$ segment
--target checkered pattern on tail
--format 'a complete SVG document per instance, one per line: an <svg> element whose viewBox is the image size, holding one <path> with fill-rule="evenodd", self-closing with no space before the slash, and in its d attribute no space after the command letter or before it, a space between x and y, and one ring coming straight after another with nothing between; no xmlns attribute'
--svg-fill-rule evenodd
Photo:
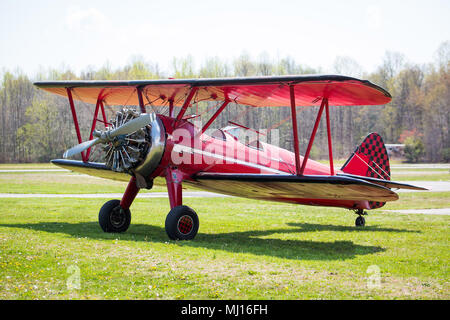
<svg viewBox="0 0 450 320"><path fill-rule="evenodd" d="M389 158L382 137L376 133L370 133L356 149L353 155L349 159L342 169L345 172L381 179L390 180L390 171ZM369 201L369 205L371 209L380 208L386 203L380 202Z"/></svg>
<svg viewBox="0 0 450 320"><path fill-rule="evenodd" d="M364 140L355 152L366 155L369 159L366 176L381 179L390 180L390 170L388 154L383 141L381 137L376 133L370 133Z"/></svg>

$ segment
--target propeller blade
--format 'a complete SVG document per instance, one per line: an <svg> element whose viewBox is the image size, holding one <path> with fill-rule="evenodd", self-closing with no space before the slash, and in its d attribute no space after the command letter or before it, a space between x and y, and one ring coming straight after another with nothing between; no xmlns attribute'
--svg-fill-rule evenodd
<svg viewBox="0 0 450 320"><path fill-rule="evenodd" d="M99 138L97 138L92 140L86 141L71 148L65 151L64 155L63 153L63 158L68 158L76 154L80 153L85 150L101 142Z"/></svg>
<svg viewBox="0 0 450 320"><path fill-rule="evenodd" d="M95 139L84 142L73 147L69 149L64 153L63 157L68 158L85 150L99 143L104 143L113 138L117 136L122 135L130 134L150 124L154 119L154 114L152 113L150 114L144 114L132 120L125 123L117 128L110 131L98 132L94 132L94 135L99 137Z"/></svg>
<svg viewBox="0 0 450 320"><path fill-rule="evenodd" d="M109 139L119 135L123 135L132 133L142 128L151 123L153 119L152 114L142 114L142 115L130 121L129 121L115 129L110 131L108 134Z"/></svg>

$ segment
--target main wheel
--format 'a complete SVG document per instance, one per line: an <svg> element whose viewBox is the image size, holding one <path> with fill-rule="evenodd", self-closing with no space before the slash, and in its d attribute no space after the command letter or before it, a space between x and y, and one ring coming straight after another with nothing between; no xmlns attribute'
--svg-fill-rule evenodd
<svg viewBox="0 0 450 320"><path fill-rule="evenodd" d="M166 218L165 224L165 228L166 232L170 239L175 240L192 240L196 235L198 231L199 225L199 220L197 215L195 211L187 206L181 205L173 208L168 214Z"/></svg>
<svg viewBox="0 0 450 320"><path fill-rule="evenodd" d="M99 223L101 227L104 232L113 233L118 233L125 232L128 228L130 224L131 220L131 213L129 209L123 209L120 205L120 200L110 200L105 203L102 207L99 212Z"/></svg>
<svg viewBox="0 0 450 320"><path fill-rule="evenodd" d="M355 221L355 225L358 227L362 227L365 226L365 218L361 216L358 216Z"/></svg>

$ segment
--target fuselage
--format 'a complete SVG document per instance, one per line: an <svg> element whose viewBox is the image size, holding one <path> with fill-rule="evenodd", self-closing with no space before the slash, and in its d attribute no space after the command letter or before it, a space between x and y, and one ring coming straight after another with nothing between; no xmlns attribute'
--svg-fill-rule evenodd
<svg viewBox="0 0 450 320"><path fill-rule="evenodd" d="M201 128L197 128L190 122L182 120L176 126L177 130L172 130L175 125L175 119L164 116L158 115L164 126L166 139L164 152L159 166L151 176L157 184L162 184L168 167L175 168L182 176L183 183L209 191L197 183L195 179L196 174L206 172L238 174L242 173L259 174L274 174L293 175L296 171L294 153L274 145L262 142L252 146L252 141L247 144L243 143L234 135L227 130L219 130L213 134L199 134ZM359 208L368 208L368 202L339 199L308 199L300 196L296 198L284 198L274 199L277 201L308 205L341 207L350 209ZM330 166L308 159L303 175L330 175ZM212 190L228 194L222 190ZM334 174L342 172L339 170L335 170ZM247 196L243 189L242 196ZM305 158L300 157L301 164Z"/></svg>
<svg viewBox="0 0 450 320"><path fill-rule="evenodd" d="M200 134L200 129L190 122L182 119L177 125L177 129L173 130L175 119L159 115L165 128L167 137L164 155L160 165L160 169L170 166L176 167L186 174L186 178L200 172L233 173L283 174L296 174L294 153L280 147L257 140L243 142L236 133L231 130L218 129L212 134ZM330 175L330 166L308 159L304 175ZM157 170L157 175L163 175L162 170ZM303 157L300 157L301 163L303 163Z"/></svg>

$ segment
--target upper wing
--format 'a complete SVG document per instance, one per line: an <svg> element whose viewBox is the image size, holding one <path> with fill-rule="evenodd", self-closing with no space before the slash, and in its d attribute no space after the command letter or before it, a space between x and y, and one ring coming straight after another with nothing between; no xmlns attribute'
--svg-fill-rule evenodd
<svg viewBox="0 0 450 320"><path fill-rule="evenodd" d="M42 81L34 83L38 88L67 97L67 88L71 88L74 99L95 104L99 97L109 105L139 105L137 88L141 88L145 104L151 104L155 106L167 105L169 100L173 101L174 105L181 106L192 87L198 87L195 100L200 101L229 100L239 104L257 107L268 106L290 106L290 86L295 85L295 100L297 106L309 106L320 105L321 98L327 98L330 105L344 106L361 105L381 105L390 102L391 96L386 90L368 81L339 75L302 75L300 76L280 76L235 78L146 80L128 81Z"/></svg>
<svg viewBox="0 0 450 320"><path fill-rule="evenodd" d="M189 183L205 189L235 196L266 200L283 201L287 201L297 199L317 199L340 200L363 201L377 201L381 202L398 200L398 195L389 189L366 181L349 177L333 176L306 176L284 175L239 174L212 173L200 173L194 176L194 181Z"/></svg>

